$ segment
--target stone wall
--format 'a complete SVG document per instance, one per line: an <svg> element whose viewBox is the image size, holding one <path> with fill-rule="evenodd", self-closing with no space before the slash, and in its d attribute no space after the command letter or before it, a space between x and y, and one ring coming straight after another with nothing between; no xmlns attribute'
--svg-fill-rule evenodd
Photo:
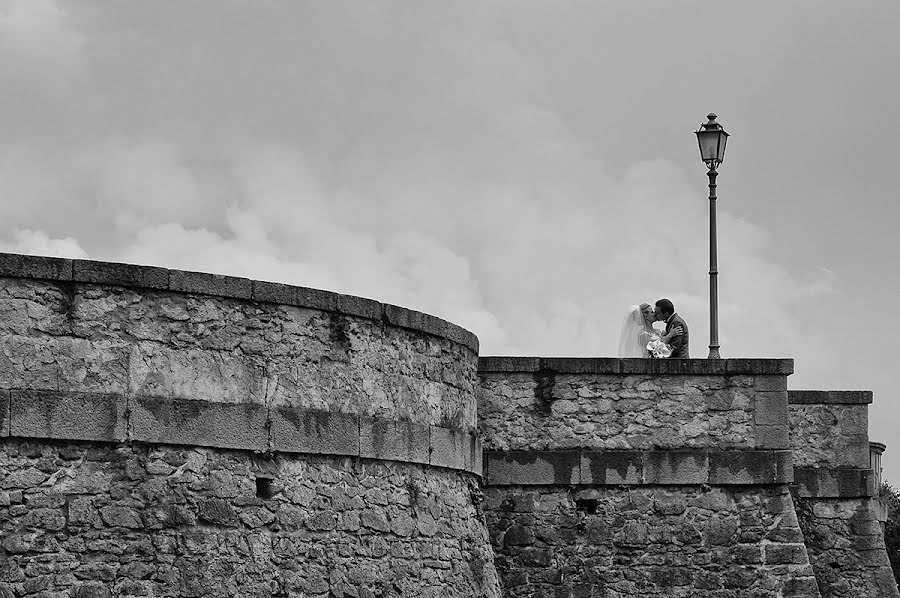
<svg viewBox="0 0 900 598"><path fill-rule="evenodd" d="M505 596L689 596L742 597L819 596L788 488L793 476L788 437L786 378L794 366L790 360L664 360L481 358L480 363L479 421L485 447L486 515Z"/></svg>
<svg viewBox="0 0 900 598"><path fill-rule="evenodd" d="M471 431L476 425L474 392L477 381L477 341L471 333L431 316L361 298L246 279L117 264L0 254L0 388L106 393L134 396L288 406L359 414Z"/></svg>
<svg viewBox="0 0 900 598"><path fill-rule="evenodd" d="M789 391L791 435L795 466L795 484L793 488L800 524L823 598L845 598L861 596L900 597L885 549L883 529L879 521L874 472L870 468L867 409L873 398L869 391Z"/></svg>
<svg viewBox="0 0 900 598"><path fill-rule="evenodd" d="M481 448L475 432L477 341L472 334L437 318L361 298L244 279L125 265L0 254L0 596L499 596L499 589L480 505Z"/></svg>
<svg viewBox="0 0 900 598"><path fill-rule="evenodd" d="M153 596L216 597L235 596L334 597L418 596L496 596L496 579L486 532L471 495L478 492L474 479L448 469L431 469L395 462L285 454L261 456L245 451L138 444L4 440L0 445L0 532L0 596L72 597Z"/></svg>
<svg viewBox="0 0 900 598"><path fill-rule="evenodd" d="M587 447L598 449L788 449L786 377L792 370L791 360L725 360L555 359L488 357L480 359L479 422L485 447L494 450L536 450Z"/></svg>

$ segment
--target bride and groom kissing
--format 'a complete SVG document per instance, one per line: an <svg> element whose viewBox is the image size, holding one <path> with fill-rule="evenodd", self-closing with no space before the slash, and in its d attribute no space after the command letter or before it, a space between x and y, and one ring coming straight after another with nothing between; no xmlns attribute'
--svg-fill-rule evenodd
<svg viewBox="0 0 900 598"><path fill-rule="evenodd" d="M663 298L655 302L655 307L645 303L633 307L627 317L620 336L618 356L628 358L632 357L641 358L689 358L689 333L687 323L675 312L673 303L668 299ZM661 332L652 327L655 322L665 322L665 331Z"/></svg>

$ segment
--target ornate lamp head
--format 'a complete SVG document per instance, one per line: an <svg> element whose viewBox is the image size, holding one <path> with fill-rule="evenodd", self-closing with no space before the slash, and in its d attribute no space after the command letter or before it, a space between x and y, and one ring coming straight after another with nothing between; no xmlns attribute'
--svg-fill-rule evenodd
<svg viewBox="0 0 900 598"><path fill-rule="evenodd" d="M697 136L702 160L704 161L711 170L715 170L724 160L725 149L727 141L729 135L718 122L716 122L717 115L711 112L708 116L708 122L701 125L701 129L695 132Z"/></svg>

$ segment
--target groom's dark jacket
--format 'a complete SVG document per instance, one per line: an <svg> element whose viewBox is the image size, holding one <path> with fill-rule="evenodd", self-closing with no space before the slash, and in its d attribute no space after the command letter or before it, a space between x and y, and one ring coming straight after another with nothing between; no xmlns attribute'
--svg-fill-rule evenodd
<svg viewBox="0 0 900 598"><path fill-rule="evenodd" d="M689 332L688 327L684 320L676 313L666 319L666 325L665 334L669 334L671 330L677 327L681 328L682 332L670 339L668 344L672 347L672 352L669 358L689 358Z"/></svg>

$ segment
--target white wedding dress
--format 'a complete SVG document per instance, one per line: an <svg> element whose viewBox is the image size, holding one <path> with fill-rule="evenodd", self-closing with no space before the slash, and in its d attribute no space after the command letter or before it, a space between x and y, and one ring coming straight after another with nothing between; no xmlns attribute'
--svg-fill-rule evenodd
<svg viewBox="0 0 900 598"><path fill-rule="evenodd" d="M648 352L646 348L650 335L653 331L646 322L641 311L640 306L633 306L626 318L620 334L618 353L618 357L623 358L644 358L648 357Z"/></svg>

